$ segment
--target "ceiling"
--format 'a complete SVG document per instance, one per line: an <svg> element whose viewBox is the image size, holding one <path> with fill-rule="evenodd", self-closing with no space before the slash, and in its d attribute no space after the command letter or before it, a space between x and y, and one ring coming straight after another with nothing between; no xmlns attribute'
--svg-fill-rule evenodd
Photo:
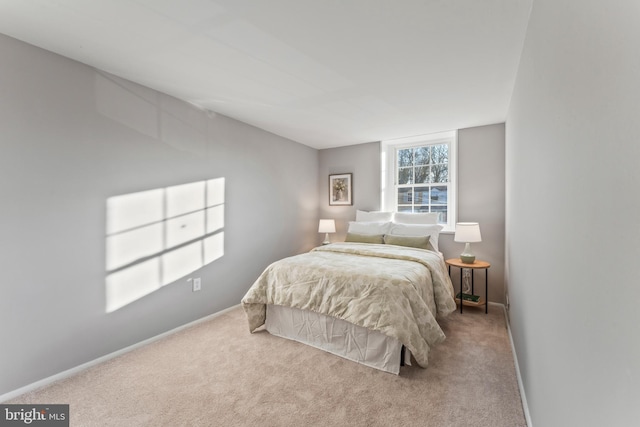
<svg viewBox="0 0 640 427"><path fill-rule="evenodd" d="M533 0L28 0L0 0L0 32L160 91L202 107L318 149L398 138L505 121Z"/></svg>

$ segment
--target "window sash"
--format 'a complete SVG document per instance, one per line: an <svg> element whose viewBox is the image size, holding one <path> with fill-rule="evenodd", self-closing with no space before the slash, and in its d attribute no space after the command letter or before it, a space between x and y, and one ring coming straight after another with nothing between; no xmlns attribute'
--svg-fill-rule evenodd
<svg viewBox="0 0 640 427"><path fill-rule="evenodd" d="M441 223L444 227L443 232L453 232L455 228L457 205L457 131L386 141L381 142L381 179L382 195L381 206L383 210L392 211L420 211L420 207L424 207L423 211L440 212L446 209L446 222ZM444 144L448 145L447 163L433 162L433 156L428 160L421 158L418 165L413 162L414 155L408 156L412 160L410 165L406 160L401 167L398 162L398 154L400 150L427 146L431 147ZM431 178L427 179L428 182L416 183L414 177L415 168L426 167L447 166L448 182L431 182ZM411 188L429 188L429 195L425 201L424 191L420 198L416 198L412 190L410 198L405 199L407 203L401 202L399 195ZM399 183L399 169L411 170L411 180L402 184ZM445 203L437 202L434 197L442 198L443 194L447 198ZM433 188L438 190L437 196L432 194Z"/></svg>

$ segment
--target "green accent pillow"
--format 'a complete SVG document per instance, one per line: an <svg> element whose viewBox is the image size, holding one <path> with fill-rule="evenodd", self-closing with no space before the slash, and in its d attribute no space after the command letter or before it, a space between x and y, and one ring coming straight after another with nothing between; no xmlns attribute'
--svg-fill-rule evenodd
<svg viewBox="0 0 640 427"><path fill-rule="evenodd" d="M379 235L359 234L355 233L347 233L346 237L345 242L370 243L379 244L384 244L384 235L381 234Z"/></svg>
<svg viewBox="0 0 640 427"><path fill-rule="evenodd" d="M430 242L430 236L406 236L386 234L384 237L384 243L392 245L419 248L434 251L434 249Z"/></svg>

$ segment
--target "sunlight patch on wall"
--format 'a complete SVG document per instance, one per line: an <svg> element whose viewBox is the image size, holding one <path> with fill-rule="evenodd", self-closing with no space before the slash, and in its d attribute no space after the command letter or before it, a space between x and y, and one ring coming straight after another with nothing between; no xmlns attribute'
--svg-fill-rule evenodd
<svg viewBox="0 0 640 427"><path fill-rule="evenodd" d="M225 178L197 182L107 198L106 215L106 313L113 312L167 285L224 256L224 222Z"/></svg>

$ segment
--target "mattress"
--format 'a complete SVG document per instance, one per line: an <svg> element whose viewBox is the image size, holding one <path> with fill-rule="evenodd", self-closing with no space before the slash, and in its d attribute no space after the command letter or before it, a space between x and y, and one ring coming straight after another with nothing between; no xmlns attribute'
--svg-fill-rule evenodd
<svg viewBox="0 0 640 427"><path fill-rule="evenodd" d="M267 304L265 327L273 335L303 343L355 362L390 373L399 374L402 348L402 344L396 339L385 335L377 331L365 328L340 319L307 310L283 306ZM409 365L410 353L406 350L405 359Z"/></svg>

